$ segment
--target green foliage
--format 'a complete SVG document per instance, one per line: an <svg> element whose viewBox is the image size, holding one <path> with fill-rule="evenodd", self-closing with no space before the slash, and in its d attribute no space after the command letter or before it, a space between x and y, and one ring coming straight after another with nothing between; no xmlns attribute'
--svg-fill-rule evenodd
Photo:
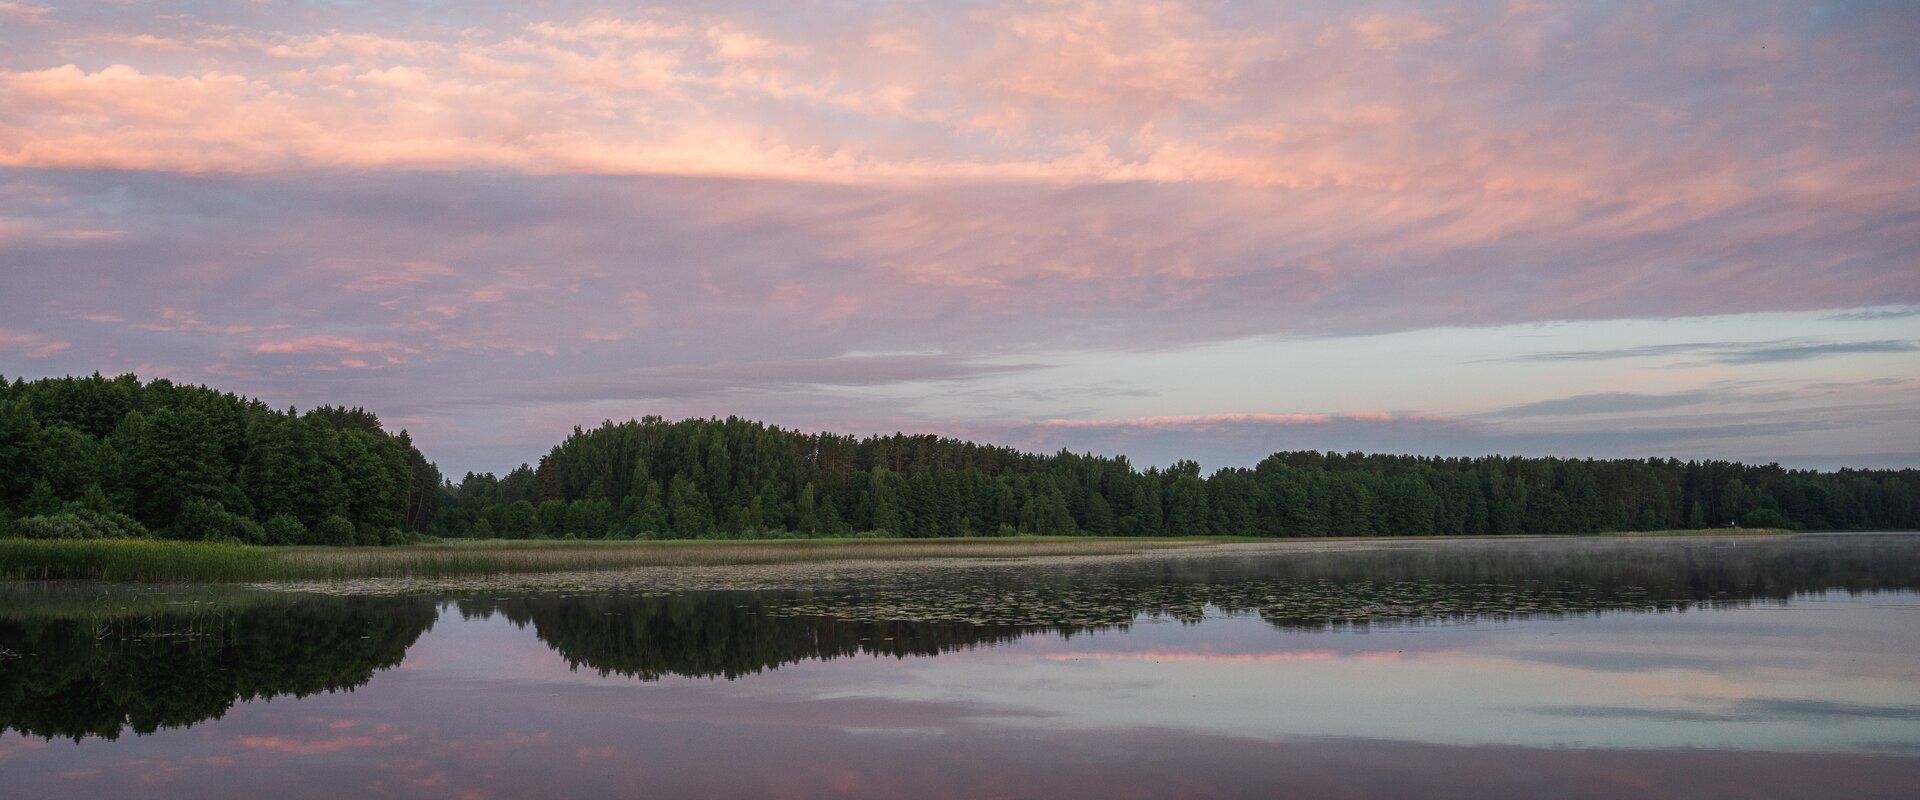
<svg viewBox="0 0 1920 800"><path fill-rule="evenodd" d="M297 518L290 514L278 514L268 519L263 525L264 543L274 545L290 545L306 543L310 540L311 534L308 528Z"/></svg>
<svg viewBox="0 0 1920 800"><path fill-rule="evenodd" d="M96 512L129 516L139 525L179 538L278 542L294 530L283 523L271 535L260 523L287 515L304 530L338 514L356 527L425 529L439 509L444 490L438 473L403 432L389 436L373 414L362 409L324 407L303 415L276 411L255 400L163 380L143 384L132 375L109 379L97 375L0 384L0 507L0 519L59 516L75 500ZM74 532L72 519L33 523L36 533Z"/></svg>
<svg viewBox="0 0 1920 800"><path fill-rule="evenodd" d="M80 541L0 540L0 579L95 579L115 581L224 581L274 578L274 551L228 543L173 542L132 539Z"/></svg>
<svg viewBox="0 0 1920 800"><path fill-rule="evenodd" d="M1758 508L1747 513L1742 517L1741 525L1750 528L1787 528L1792 526L1791 522L1777 510L1769 508Z"/></svg>
<svg viewBox="0 0 1920 800"><path fill-rule="evenodd" d="M108 511L100 511L75 503L58 513L26 517L16 520L12 526L12 535L33 539L109 539L146 538L152 535L145 527L126 515Z"/></svg>
<svg viewBox="0 0 1920 800"><path fill-rule="evenodd" d="M1920 471L1819 473L1719 462L1488 457L1468 459L1301 452L1277 453L1252 469L1224 469L1205 475L1196 461L1182 461L1164 469L1136 470L1127 460L1069 453L1042 456L929 436L850 437L795 432L735 418L671 421L652 417L576 431L544 457L501 478L473 474L447 489L435 532L445 536L574 536L578 538L721 538L847 535L857 531L913 538L995 534L1250 535L1284 536L1461 535L1659 530L1729 524L1758 509L1772 509L1793 527L1862 529L1920 527ZM600 525L602 500L610 512Z"/></svg>
<svg viewBox="0 0 1920 800"><path fill-rule="evenodd" d="M41 461L43 450L40 444L40 428L26 397L10 401L0 398L0 465L6 465L0 472L0 505L11 505L25 498L41 478Z"/></svg>
<svg viewBox="0 0 1920 800"><path fill-rule="evenodd" d="M1920 529L1920 470L1813 472L1719 461L1445 458L1304 452L1278 452L1251 469L1203 470L1192 460L1140 471L1124 459L1060 452L1049 457L931 436L858 437L801 433L736 418L669 421L656 417L578 429L538 461L501 475L473 474L445 483L404 432L389 435L370 411L324 406L302 415L208 388L95 376L0 384L0 533L15 536L22 520L63 515L74 504L180 538L307 544L384 544L416 537L625 539L851 535L858 530L912 538L999 534L1344 536L1557 533L1716 527L1758 521L1802 529ZM71 519L31 523L36 535L78 531Z"/></svg>
<svg viewBox="0 0 1920 800"><path fill-rule="evenodd" d="M219 503L202 499L194 499L186 502L177 515L173 526L167 530L167 538L191 541L229 541L247 544L262 544L267 540L263 526L246 516L229 512Z"/></svg>
<svg viewBox="0 0 1920 800"><path fill-rule="evenodd" d="M354 545L356 538L356 531L353 523L344 516L334 515L324 519L312 529L312 544L338 546Z"/></svg>

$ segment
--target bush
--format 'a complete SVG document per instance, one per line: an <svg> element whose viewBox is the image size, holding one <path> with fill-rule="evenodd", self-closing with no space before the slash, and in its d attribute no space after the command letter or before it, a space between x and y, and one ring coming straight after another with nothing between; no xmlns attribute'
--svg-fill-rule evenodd
<svg viewBox="0 0 1920 800"><path fill-rule="evenodd" d="M304 524L291 515L281 514L270 518L263 526L264 536L264 543L274 545L290 545L304 543L310 538L310 533Z"/></svg>
<svg viewBox="0 0 1920 800"><path fill-rule="evenodd" d="M370 525L359 528L355 537L354 543L365 546L379 546L399 544L404 542L405 536L398 528L390 527L378 527Z"/></svg>
<svg viewBox="0 0 1920 800"><path fill-rule="evenodd" d="M312 543L322 545L349 546L355 543L355 528L345 517L334 515L322 520L312 531Z"/></svg>
<svg viewBox="0 0 1920 800"><path fill-rule="evenodd" d="M1790 528L1790 522L1778 511L1770 508L1759 508L1747 513L1741 520L1742 527L1753 528Z"/></svg>
<svg viewBox="0 0 1920 800"><path fill-rule="evenodd" d="M16 534L25 538L36 539L94 539L105 538L100 531L76 515L64 513L45 515L39 515L22 518L14 524Z"/></svg>
<svg viewBox="0 0 1920 800"><path fill-rule="evenodd" d="M265 532L260 524L247 517L228 512L219 502L204 500L191 500L184 504L171 529L171 538L186 540L219 541L234 541L251 544L265 542Z"/></svg>
<svg viewBox="0 0 1920 800"><path fill-rule="evenodd" d="M14 521L12 535L36 539L105 539L146 538L151 534L145 527L124 514L97 511L77 504L70 504L59 513L27 517Z"/></svg>

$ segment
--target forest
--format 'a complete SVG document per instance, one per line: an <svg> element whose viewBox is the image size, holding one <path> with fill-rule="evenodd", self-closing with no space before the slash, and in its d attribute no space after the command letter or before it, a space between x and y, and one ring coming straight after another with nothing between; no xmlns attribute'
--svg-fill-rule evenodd
<svg viewBox="0 0 1920 800"><path fill-rule="evenodd" d="M176 385L164 379L143 383L132 375L110 378L93 375L0 384L0 535L55 539L146 538L234 541L253 544L382 544L408 541L428 526L445 487L438 473L403 433L391 434L366 410L324 406L304 412L275 410L258 401L202 387Z"/></svg>
<svg viewBox="0 0 1920 800"><path fill-rule="evenodd" d="M1809 471L1722 461L1513 457L1452 458L1301 451L1276 453L1251 468L1224 468L1205 475L1193 460L1139 470L1125 458L1064 452L1048 456L928 435L853 436L795 431L739 418L668 421L654 416L574 431L542 458L498 476L486 472L446 481L403 432L389 432L365 409L323 406L301 413L203 387L95 376L0 384L0 535L46 538L152 537L271 544L390 544L423 538L615 539L801 536L1200 535L1295 536L1452 535L1642 531L1738 526L1814 530L1914 529L1920 526L1920 469Z"/></svg>

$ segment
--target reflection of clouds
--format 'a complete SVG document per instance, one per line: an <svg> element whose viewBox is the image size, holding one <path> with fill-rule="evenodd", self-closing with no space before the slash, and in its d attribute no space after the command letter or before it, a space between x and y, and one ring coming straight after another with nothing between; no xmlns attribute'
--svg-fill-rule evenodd
<svg viewBox="0 0 1920 800"><path fill-rule="evenodd" d="M1082 651L1048 654L1042 660L1063 662L1086 661L1143 661L1157 663L1222 663L1245 664L1300 661L1330 661L1338 659L1347 659L1359 661L1384 661L1399 660L1407 655L1402 651L1370 651L1342 652L1330 650L1305 650L1253 653L1226 653L1162 650L1146 651Z"/></svg>
<svg viewBox="0 0 1920 800"><path fill-rule="evenodd" d="M349 749L374 747L378 744L390 744L395 741L403 741L407 738L400 735L379 743L371 737L357 736L344 736L321 739L297 739L273 736L240 737L234 744L245 749L257 749L297 755L312 755L334 753Z"/></svg>
<svg viewBox="0 0 1920 800"><path fill-rule="evenodd" d="M46 748L49 743L45 740L30 737L24 734L12 733L0 733L0 759L6 759Z"/></svg>
<svg viewBox="0 0 1920 800"><path fill-rule="evenodd" d="M572 682L524 678L520 652L552 654L534 634L497 616L439 620L408 655L433 654L445 670L383 671L354 692L246 703L192 729L56 748L31 746L8 759L10 786L46 798L116 796L155 786L183 795L344 796L604 796L639 786L668 797L833 793L865 797L1007 794L1058 797L1113 797L1136 791L1194 796L1266 796L1282 782L1302 797L1403 797L1473 783L1484 797L1628 793L1654 784L1686 797L1757 786L1793 795L1896 796L1920 776L1920 760L1862 753L1865 745L1908 742L1920 707L1911 684L1855 684L1862 667L1903 659L1911 649L1880 600L1852 603L1830 599L1802 615L1740 610L1346 633L1277 631L1258 619L1210 617L1195 625L1147 624L1067 638L1050 634L925 658L853 658L801 664L733 681L675 678L652 683L574 673ZM1744 696L1682 697L1684 667L1626 685L1609 669L1539 663L1541 653L1595 653L1597 644L1651 661L1708 652L1747 665ZM1794 682L1812 676L1834 696L1821 699ZM1836 752L1795 752L1816 738ZM1809 648L1826 654L1818 665L1799 661ZM1510 740L1555 743L1556 747L1515 747ZM462 660L482 662L478 670L452 669ZM1372 659L1403 650L1420 658ZM1723 742L1726 730L1751 737Z"/></svg>
<svg viewBox="0 0 1920 800"><path fill-rule="evenodd" d="M1800 698L1760 698L1739 701L1728 705L1722 710L1707 710L1618 706L1546 706L1533 709L1535 713L1593 719L1631 719L1670 722L1763 722L1771 720L1814 721L1881 720L1920 721L1920 706L1878 705Z"/></svg>
<svg viewBox="0 0 1920 800"><path fill-rule="evenodd" d="M1920 704L1902 654L1915 645L1910 636L1885 636L1886 610L1832 597L1808 600L1792 618L1755 616L1780 612L1741 609L1408 629L1403 634L1281 633L1289 646L1275 648L1271 633L1249 639L1234 632L1262 624L1247 618L1210 618L1196 626L1161 626L1093 634L1063 650L1036 650L1017 642L988 669L972 659L936 658L922 667L923 683L902 689L876 688L868 693L900 698L973 699L976 686L992 685L998 700L1050 712L1021 724L1052 730L1085 730L1148 723L1164 728L1261 738L1332 736L1402 739L1476 745L1550 742L1583 747L1735 747L1769 749L1910 749L1915 746L1914 711ZM1806 646L1755 645L1761 630ZM1071 680L1048 680L1049 670L1072 668ZM1392 637L1390 649L1360 638ZM1125 704L1101 703L1102 696L1125 697Z"/></svg>

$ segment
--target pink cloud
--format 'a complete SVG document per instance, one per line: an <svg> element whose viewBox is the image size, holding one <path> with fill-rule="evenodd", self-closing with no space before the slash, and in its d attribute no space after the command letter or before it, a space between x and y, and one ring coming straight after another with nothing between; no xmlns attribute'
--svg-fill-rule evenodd
<svg viewBox="0 0 1920 800"><path fill-rule="evenodd" d="M1112 419L1049 419L1034 421L1031 425L1047 428L1116 428L1194 429L1247 424L1275 426L1320 425L1341 421L1389 422L1396 421L1434 421L1440 418L1419 414L1398 414L1383 412L1350 412L1338 414L1313 413L1228 413L1197 415L1175 415Z"/></svg>
<svg viewBox="0 0 1920 800"><path fill-rule="evenodd" d="M451 277L457 274L452 268L440 263L416 260L403 263L391 268L377 268L357 273L342 288L355 291L388 290L417 286L439 278Z"/></svg>
<svg viewBox="0 0 1920 800"><path fill-rule="evenodd" d="M326 335L314 335L289 340L262 343L254 347L253 352L265 354L300 354L322 352L377 353L397 350L408 351L403 347L392 343L369 341L340 336Z"/></svg>
<svg viewBox="0 0 1920 800"><path fill-rule="evenodd" d="M1173 386L1137 403L1078 402L1075 388L999 376L1096 350L1173 348L1240 337L1362 334L1436 327L1825 309L1920 302L1920 273L1912 269L1916 115L1912 12L1895 6L1852 6L1813 16L1792 2L1758 2L1736 16L1690 6L1421 4L1374 7L1164 0L991 0L983 4L892 4L856 19L773 6L475 12L455 28L406 8L368 17L320 4L207 22L136 5L14 29L0 67L0 165L12 166L0 241L6 263L0 353L39 371L154 365L287 402L352 399L425 420L450 412L430 404L537 405L552 424L524 447L602 415L742 409L788 423L838 419L857 431L904 421L1044 449L1066 446L1184 456L1203 441L1243 462L1284 446L1469 451L1540 443L1491 437L1484 422L1238 400L1231 406L1327 412L1214 414L1204 387ZM943 391L1026 382L975 407L973 423L918 419L909 395L936 381ZM1403 409L1403 398L1355 396L1349 407Z"/></svg>
<svg viewBox="0 0 1920 800"><path fill-rule="evenodd" d="M161 311L158 321L132 323L132 327L143 331L165 333L180 333L193 332L214 333L231 336L255 332L262 327L243 323L209 323L196 317L193 313L173 308L166 308ZM283 324L263 326L267 329L279 329L287 327ZM103 318L95 321L108 321Z"/></svg>
<svg viewBox="0 0 1920 800"><path fill-rule="evenodd" d="M70 341L52 339L39 334L28 332L16 332L0 327L0 351L15 352L31 358L47 358L72 346Z"/></svg>
<svg viewBox="0 0 1920 800"><path fill-rule="evenodd" d="M0 19L8 19L16 22L33 23L40 23L49 20L53 15L53 8L5 0L0 2Z"/></svg>
<svg viewBox="0 0 1920 800"><path fill-rule="evenodd" d="M1509 14L1478 7L1389 13L1267 14L1229 21L1219 7L1173 0L1008 2L987 8L895 10L880 24L827 21L824 25L671 10L444 29L336 31L322 35L206 29L177 38L201 43L196 72L50 62L0 73L0 98L10 101L12 124L0 124L0 164L187 170L268 171L304 167L488 168L535 172L660 173L879 182L1006 180L1063 182L1196 181L1304 188L1433 189L1493 206L1462 221L1461 233L1566 214L1569 201L1623 197L1673 213L1710 213L1773 191L1856 196L1913 188L1916 177L1887 146L1861 147L1881 131L1872 94L1831 91L1843 76L1889 79L1869 58L1871 30L1844 29L1814 42L1780 32L1801 23L1786 6L1758 9L1734 25L1708 25L1675 8L1670 19L1607 19L1582 25L1602 54L1579 63L1543 63L1541 53L1577 12L1555 6ZM1639 74L1697 73L1693 97L1634 97L1626 108L1568 102L1568 79L1635 87ZM1826 133L1800 137L1758 119L1827 120ZM1723 117L1709 143L1689 133L1711 116ZM843 47L877 38L895 47ZM81 40L52 52L87 52Z"/></svg>

